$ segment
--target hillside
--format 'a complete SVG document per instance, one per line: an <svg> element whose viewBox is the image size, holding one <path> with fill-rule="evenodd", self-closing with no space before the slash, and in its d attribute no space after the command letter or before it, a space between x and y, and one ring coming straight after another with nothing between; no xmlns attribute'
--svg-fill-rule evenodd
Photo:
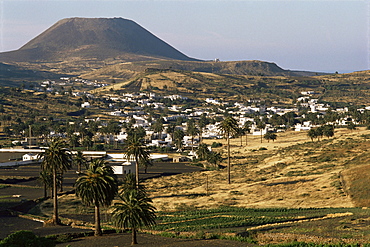
<svg viewBox="0 0 370 247"><path fill-rule="evenodd" d="M284 133L279 133L276 141L260 143L259 136L249 136L247 145L240 146L240 139L232 139L231 144L232 162L231 177L232 183L228 186L226 169L192 173L152 179L145 184L151 192L155 206L161 210L173 210L186 206L190 208L210 208L222 205L262 208L274 207L295 208L307 208L368 206L369 174L370 157L367 150L370 146L368 130L351 131L346 129L336 129L335 137L319 141L311 142L307 136L307 132L300 132L288 131ZM226 158L226 145L214 150L221 151ZM214 140L205 140L210 145ZM225 140L216 140L221 143L225 144Z"/></svg>
<svg viewBox="0 0 370 247"><path fill-rule="evenodd" d="M49 71L37 70L33 70L25 68L20 66L3 63L0 62L0 86L6 86L10 84L14 85L15 86L20 86L23 82L27 80L29 81L47 79L54 79L58 78L63 75L59 74L56 74Z"/></svg>
<svg viewBox="0 0 370 247"><path fill-rule="evenodd" d="M275 105L281 103L290 103L302 96L301 91L313 91L316 93L315 98L319 98L320 101L339 106L351 104L356 105L365 105L370 104L370 71L365 71L347 74L339 74L316 76L264 76L258 75L260 70L254 70L254 72L247 75L210 73L204 72L197 72L185 70L150 68L143 72L134 72L130 70L130 66L137 66L132 63L113 66L121 68L118 70L112 66L112 70L106 70L100 80L115 81L116 83L106 87L94 90L96 92L106 92L113 90L119 93L128 92L149 91L161 94L179 94L193 98L222 98L230 100L245 100L253 98L257 98L268 101L267 105L274 103ZM103 73L101 70L93 73L83 75L89 78L96 78ZM251 63L257 63L252 60Z"/></svg>
<svg viewBox="0 0 370 247"><path fill-rule="evenodd" d="M297 76L301 77L308 76L322 75L323 73L320 74L312 72L304 72L284 70L274 63L253 60L249 61L225 61L221 62L209 61L186 61L163 60L159 61L144 61L130 62L107 66L89 73L80 75L85 78L98 78L104 80L113 78L118 81L120 81L130 78L126 76L126 72L136 73L149 72L155 72L159 70L164 71L169 70L184 71L201 72L219 74L238 75L273 76Z"/></svg>

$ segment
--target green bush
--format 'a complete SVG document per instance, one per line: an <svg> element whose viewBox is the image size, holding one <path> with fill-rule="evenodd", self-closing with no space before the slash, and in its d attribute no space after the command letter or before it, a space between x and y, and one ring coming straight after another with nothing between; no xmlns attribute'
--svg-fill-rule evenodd
<svg viewBox="0 0 370 247"><path fill-rule="evenodd" d="M94 150L97 151L104 151L105 149L104 145L102 144L98 144L94 146Z"/></svg>
<svg viewBox="0 0 370 247"><path fill-rule="evenodd" d="M69 234L64 234L60 235L56 238L56 242L61 243L65 243L69 242L73 240L73 237Z"/></svg>
<svg viewBox="0 0 370 247"><path fill-rule="evenodd" d="M51 247L55 246L55 242L52 240L41 237L36 236L33 232L29 231L22 230L11 234L1 241L0 242L0 247Z"/></svg>
<svg viewBox="0 0 370 247"><path fill-rule="evenodd" d="M213 142L211 145L212 148L217 148L222 146L222 143L217 142Z"/></svg>

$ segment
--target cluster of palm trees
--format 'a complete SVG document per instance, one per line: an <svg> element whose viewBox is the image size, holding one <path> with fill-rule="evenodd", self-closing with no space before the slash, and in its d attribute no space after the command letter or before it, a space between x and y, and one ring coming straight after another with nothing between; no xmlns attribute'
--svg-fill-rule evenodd
<svg viewBox="0 0 370 247"><path fill-rule="evenodd" d="M264 134L264 139L265 139L269 142L270 140L275 141L277 137L278 136L274 133L270 131L267 131L265 135Z"/></svg>
<svg viewBox="0 0 370 247"><path fill-rule="evenodd" d="M222 160L222 156L221 153L212 151L209 149L207 144L203 143L200 143L198 149L196 152L198 156L198 159L202 161L205 160L212 165L216 167L217 167Z"/></svg>
<svg viewBox="0 0 370 247"><path fill-rule="evenodd" d="M310 137L312 141L316 138L318 139L318 140L324 136L329 137L327 138L334 136L334 126L332 125L322 125L322 126L314 128L311 128L307 133L308 137Z"/></svg>
<svg viewBox="0 0 370 247"><path fill-rule="evenodd" d="M52 224L57 225L61 223L58 212L58 196L57 192L58 186L58 176L67 170L71 168L73 163L77 164L79 176L75 184L76 194L85 206L94 206L95 210L95 236L102 235L100 220L100 207L106 207L111 205L114 199L118 197L119 201L112 206L112 221L116 227L126 229L131 227L132 235L132 244L137 244L136 231L141 228L151 226L155 224L155 208L153 207L144 187L139 183L138 168L135 176L131 174L127 176L121 187L113 170L103 159L96 159L88 162L82 157L82 153L77 153L74 158L72 154L66 147L66 143L59 139L53 139L46 150L38 156L41 160L42 173L51 174L52 178L53 203L54 209L53 213ZM134 136L129 139L126 155L128 159L134 158L137 164L149 162L149 154L142 145L140 139ZM85 171L81 172L81 165L86 167Z"/></svg>

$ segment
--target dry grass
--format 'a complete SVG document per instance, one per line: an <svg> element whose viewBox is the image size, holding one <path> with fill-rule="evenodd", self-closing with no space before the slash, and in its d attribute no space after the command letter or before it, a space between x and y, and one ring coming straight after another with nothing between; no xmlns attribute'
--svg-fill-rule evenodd
<svg viewBox="0 0 370 247"><path fill-rule="evenodd" d="M277 141L268 143L264 140L261 144L259 136L249 136L247 146L240 146L240 139L232 139L232 166L231 171L232 183L227 185L227 178L226 169L177 175L169 177L163 177L150 180L145 184L149 189L155 205L160 210L172 210L188 208L204 208L217 207L221 205L229 205L264 208L269 207L286 207L290 208L305 207L350 207L358 205L351 193L357 193L357 188L352 186L353 175L344 176L346 170L357 168L351 172L360 175L365 164L361 159L370 143L360 136L369 132L363 129L352 132L346 129L337 129L334 138L323 140L319 142L311 142L306 135L306 132L298 132L288 131L284 133L279 133ZM226 156L225 145L221 150ZM215 140L204 140L209 144ZM261 146L268 150L260 150ZM350 183L352 188L346 188ZM224 140L217 140L225 143Z"/></svg>

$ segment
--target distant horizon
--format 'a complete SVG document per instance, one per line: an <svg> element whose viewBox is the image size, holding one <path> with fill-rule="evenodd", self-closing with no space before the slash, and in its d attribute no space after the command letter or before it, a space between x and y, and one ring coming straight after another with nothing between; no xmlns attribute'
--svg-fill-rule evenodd
<svg viewBox="0 0 370 247"><path fill-rule="evenodd" d="M248 61L258 61L270 63L274 63L281 68L285 70L294 71L316 72L319 73L326 73L333 74L337 72L340 74L344 74L349 73L358 72L370 70L370 67L369 69L361 70L355 70L333 71L323 71L317 70L313 71L311 70L297 69L293 69L285 68L281 66L276 62L272 61L267 61L252 59L248 60L244 59L242 60L218 60L221 62L229 62ZM200 60L203 62L207 62L214 61L214 59L203 59L190 56L189 57ZM19 50L21 47L15 50L12 50L1 52L0 53L3 53L15 51ZM214 58L217 59L219 58ZM187 55L186 53L185 55Z"/></svg>
<svg viewBox="0 0 370 247"><path fill-rule="evenodd" d="M338 0L309 1L301 0L293 1L289 0L283 1L278 0L262 1L237 0L225 1L218 0L212 1L203 0L197 1L173 0L164 1L148 0L136 1L124 0L120 1L108 0L77 0L73 1L55 0L48 1L44 0L1 0L0 5L0 53L17 50L61 19L76 17L81 18L122 18L132 20L153 34L189 57L203 60L240 61L256 60L275 63L280 67L287 70L329 73L348 73L370 69L370 1L351 0L343 1Z"/></svg>

